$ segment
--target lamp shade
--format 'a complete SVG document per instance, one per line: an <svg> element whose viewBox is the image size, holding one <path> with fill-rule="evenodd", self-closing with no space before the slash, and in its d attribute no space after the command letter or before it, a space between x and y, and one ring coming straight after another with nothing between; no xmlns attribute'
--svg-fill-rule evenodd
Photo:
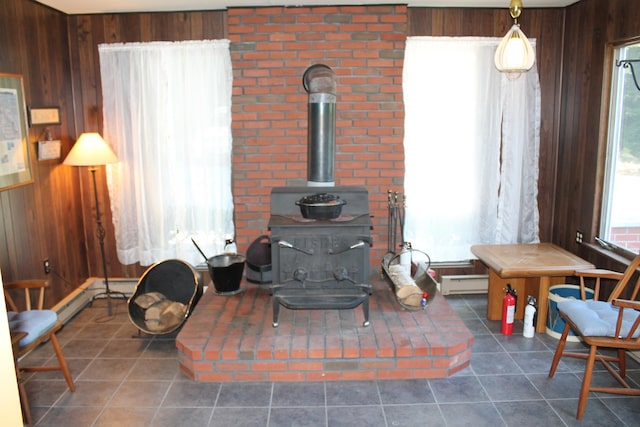
<svg viewBox="0 0 640 427"><path fill-rule="evenodd" d="M74 166L96 166L109 164L118 162L118 158L108 144L104 140L99 133L83 133L76 142L62 164Z"/></svg>
<svg viewBox="0 0 640 427"><path fill-rule="evenodd" d="M521 30L518 24L514 24L502 40L496 50L494 59L496 68L501 72L510 73L520 73L525 72L531 69L535 61L535 51L526 36Z"/></svg>

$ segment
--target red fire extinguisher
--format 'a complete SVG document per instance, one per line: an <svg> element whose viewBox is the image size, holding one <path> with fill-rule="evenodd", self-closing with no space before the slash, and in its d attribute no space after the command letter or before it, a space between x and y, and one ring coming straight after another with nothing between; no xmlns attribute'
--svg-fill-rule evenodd
<svg viewBox="0 0 640 427"><path fill-rule="evenodd" d="M515 311L516 307L516 291L512 289L510 284L508 283L505 296L503 300L501 332L505 335L511 335L513 331L513 327Z"/></svg>

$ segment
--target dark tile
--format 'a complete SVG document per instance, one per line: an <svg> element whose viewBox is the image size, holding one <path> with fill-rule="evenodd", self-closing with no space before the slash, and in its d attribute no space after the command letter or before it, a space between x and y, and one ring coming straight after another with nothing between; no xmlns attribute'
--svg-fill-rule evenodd
<svg viewBox="0 0 640 427"><path fill-rule="evenodd" d="M568 399L548 400L549 404L564 422L567 426L586 427L608 426L615 427L628 425L623 422L597 398L588 400L582 420L576 420L578 401L577 397L574 399ZM637 425L637 419L635 423L627 424L630 426Z"/></svg>
<svg viewBox="0 0 640 427"><path fill-rule="evenodd" d="M428 380L416 379L414 380L387 380L378 382L378 387L382 404L401 404L430 403L436 402L429 387Z"/></svg>
<svg viewBox="0 0 640 427"><path fill-rule="evenodd" d="M220 390L220 383L200 383L192 381L173 381L162 403L162 407L214 407Z"/></svg>
<svg viewBox="0 0 640 427"><path fill-rule="evenodd" d="M113 395L121 382L117 381L75 381L76 391L67 393L63 397L56 402L56 406L102 406L106 405Z"/></svg>
<svg viewBox="0 0 640 427"><path fill-rule="evenodd" d="M330 382L326 384L327 405L331 406L354 405L378 405L381 403L378 394L378 390L376 382L370 381L341 381L337 382Z"/></svg>
<svg viewBox="0 0 640 427"><path fill-rule="evenodd" d="M526 375L542 395L546 399L552 399L575 398L579 396L581 384L581 378L579 378L573 373L568 373L556 372L552 378L548 378L548 374L530 374Z"/></svg>
<svg viewBox="0 0 640 427"><path fill-rule="evenodd" d="M483 353L505 353L504 349L498 342L493 335L475 335L474 338L474 343L472 347L472 354Z"/></svg>
<svg viewBox="0 0 640 427"><path fill-rule="evenodd" d="M501 335L501 321L497 320L498 321L494 321L486 319L486 312L485 314L480 316L480 318L486 326L491 332L492 334Z"/></svg>
<svg viewBox="0 0 640 427"><path fill-rule="evenodd" d="M270 405L272 390L272 383L222 383L216 406L221 407L267 407Z"/></svg>
<svg viewBox="0 0 640 427"><path fill-rule="evenodd" d="M150 425L157 427L196 426L206 426L210 423L213 411L213 408L199 407L160 407L157 411L151 424Z"/></svg>
<svg viewBox="0 0 640 427"><path fill-rule="evenodd" d="M516 333L516 330L511 336L496 335L496 338L506 351L509 352L549 352L549 348L540 340L535 337L531 338L522 337L520 328L520 333Z"/></svg>
<svg viewBox="0 0 640 427"><path fill-rule="evenodd" d="M478 378L484 388L492 401L525 400L541 400L542 396L540 394L526 376L522 375L492 375L490 376L482 376Z"/></svg>
<svg viewBox="0 0 640 427"><path fill-rule="evenodd" d="M426 426L433 427L443 427L447 425L437 404L413 404L411 405L387 405L383 406L385 417L389 426L400 427L422 427Z"/></svg>
<svg viewBox="0 0 640 427"><path fill-rule="evenodd" d="M71 340L64 345L62 349L66 359L79 358L93 358L97 356L107 344L107 341L100 339L76 339Z"/></svg>
<svg viewBox="0 0 640 427"><path fill-rule="evenodd" d="M470 307L468 305L464 304L465 305L452 305L452 307L459 317L464 320L467 319L476 319L477 315L474 310Z"/></svg>
<svg viewBox="0 0 640 427"><path fill-rule="evenodd" d="M634 396L622 396L608 395L608 397L602 395L601 400L607 408L609 408L617 417L630 426L638 424L640 419L640 397Z"/></svg>
<svg viewBox="0 0 640 427"><path fill-rule="evenodd" d="M292 383L287 382L283 383L273 383L273 393L271 407L300 407L325 406L325 389L324 383L316 382L312 382Z"/></svg>
<svg viewBox="0 0 640 427"><path fill-rule="evenodd" d="M270 412L268 427L310 427L323 426L327 425L326 416L326 411L324 407L299 407L295 408L272 408Z"/></svg>
<svg viewBox="0 0 640 427"><path fill-rule="evenodd" d="M491 334L491 331L487 327L483 321L477 318L470 319L463 319L463 322L474 336L485 335Z"/></svg>
<svg viewBox="0 0 640 427"><path fill-rule="evenodd" d="M112 408L107 408L102 412L93 426L98 427L127 426L153 426L152 421L157 410L155 407L122 407Z"/></svg>
<svg viewBox="0 0 640 427"><path fill-rule="evenodd" d="M512 359L508 353L504 353L497 355L494 353L474 353L472 350L471 361L471 366L476 375L513 374L520 374L523 372L520 368Z"/></svg>
<svg viewBox="0 0 640 427"><path fill-rule="evenodd" d="M239 427L266 427L269 419L269 409L265 407L261 408L251 408L251 410L247 410L246 408L222 408L216 407L213 412L211 419L208 425L210 427L226 427L230 426ZM186 424L178 424L182 425L186 426Z"/></svg>
<svg viewBox="0 0 640 427"><path fill-rule="evenodd" d="M82 329L78 331L74 337L74 339L109 339L113 338L121 326L119 323L87 323Z"/></svg>
<svg viewBox="0 0 640 427"><path fill-rule="evenodd" d="M327 424L332 427L352 427L356 426L379 427L385 427L387 426L381 406L333 406L327 408Z"/></svg>
<svg viewBox="0 0 640 427"><path fill-rule="evenodd" d="M122 380L127 376L135 361L135 359L94 359L86 368L78 378L80 380Z"/></svg>
<svg viewBox="0 0 640 427"><path fill-rule="evenodd" d="M99 354L98 358L138 358L139 356L149 344L148 342L142 340L126 339L111 339Z"/></svg>
<svg viewBox="0 0 640 427"><path fill-rule="evenodd" d="M35 406L51 406L65 393L69 392L67 384L64 380L45 380L31 379L24 384L30 405Z"/></svg>
<svg viewBox="0 0 640 427"><path fill-rule="evenodd" d="M488 397L480 383L476 377L452 377L444 379L438 379L430 380L430 386L438 403L471 402L487 401Z"/></svg>
<svg viewBox="0 0 640 427"><path fill-rule="evenodd" d="M178 377L178 373L180 372L178 361L172 358L165 358L153 359L146 358L142 359L138 359L134 364L126 380L172 380Z"/></svg>
<svg viewBox="0 0 640 427"><path fill-rule="evenodd" d="M512 357L525 374L535 374L548 373L552 363L553 353L546 351L537 351L533 352L510 352ZM557 371L560 372L566 371L565 365L559 365Z"/></svg>
<svg viewBox="0 0 640 427"><path fill-rule="evenodd" d="M562 425L562 421L558 415L554 412L547 402L543 401L520 401L518 402L498 402L494 404L508 426L528 427L549 426L555 426Z"/></svg>
<svg viewBox="0 0 640 427"><path fill-rule="evenodd" d="M178 351L176 345L175 339L153 339L149 344L147 348L142 352L141 357L144 358L170 358L177 359L178 355Z"/></svg>
<svg viewBox="0 0 640 427"><path fill-rule="evenodd" d="M44 415L42 419L38 422L38 426L47 427L55 427L59 426L72 427L84 427L93 425L94 422L102 410L102 407L96 406L89 407L85 406L79 407L54 407Z"/></svg>
<svg viewBox="0 0 640 427"><path fill-rule="evenodd" d="M169 381L132 381L128 380L123 382L113 396L108 405L112 407L116 406L121 407L155 407L160 406L171 384Z"/></svg>
<svg viewBox="0 0 640 427"><path fill-rule="evenodd" d="M447 427L466 427L470 426L477 427L489 427L504 426L505 424L500 415L492 403L486 402L481 403L469 403L441 404L440 408L446 423Z"/></svg>

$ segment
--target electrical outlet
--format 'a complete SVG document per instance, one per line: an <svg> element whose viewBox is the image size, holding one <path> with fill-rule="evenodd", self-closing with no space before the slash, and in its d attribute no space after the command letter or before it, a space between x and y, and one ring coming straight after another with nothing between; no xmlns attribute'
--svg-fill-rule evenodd
<svg viewBox="0 0 640 427"><path fill-rule="evenodd" d="M583 237L584 237L582 232L578 230L577 232L576 230L576 242L580 244L583 243Z"/></svg>
<svg viewBox="0 0 640 427"><path fill-rule="evenodd" d="M44 273L47 274L49 274L51 271L50 263L49 259L45 259L43 262Z"/></svg>

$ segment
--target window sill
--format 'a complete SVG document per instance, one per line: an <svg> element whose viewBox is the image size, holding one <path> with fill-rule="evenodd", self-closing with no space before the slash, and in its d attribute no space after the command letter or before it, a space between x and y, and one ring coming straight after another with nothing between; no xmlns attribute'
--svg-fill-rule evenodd
<svg viewBox="0 0 640 427"><path fill-rule="evenodd" d="M586 248L587 251L591 252L610 259L625 266L629 265L634 255L630 251L629 255L620 253L609 249L607 249L598 244L588 243L582 243L582 246Z"/></svg>

